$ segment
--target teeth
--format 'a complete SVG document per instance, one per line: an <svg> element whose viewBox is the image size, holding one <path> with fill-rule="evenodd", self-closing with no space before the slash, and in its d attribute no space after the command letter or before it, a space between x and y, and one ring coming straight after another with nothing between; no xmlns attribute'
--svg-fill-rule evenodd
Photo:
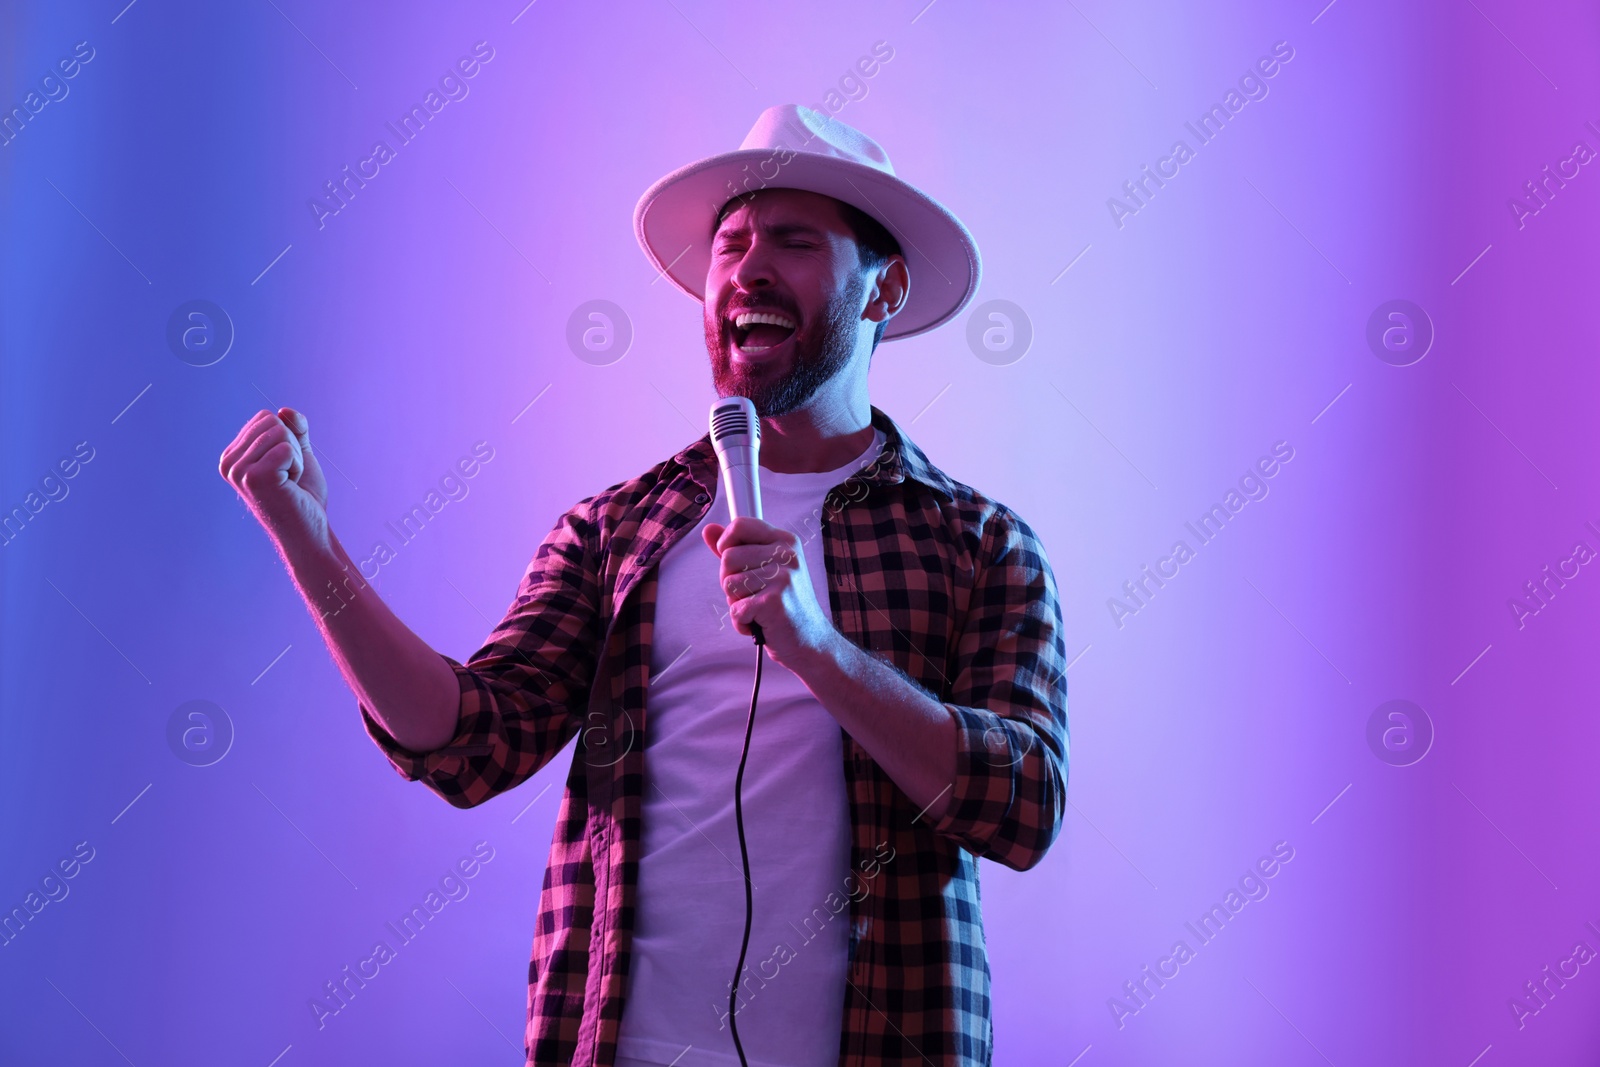
<svg viewBox="0 0 1600 1067"><path fill-rule="evenodd" d="M740 312L733 320L735 325L740 328L745 328L754 324L770 324L793 330L795 326L793 321L780 313L760 312Z"/></svg>

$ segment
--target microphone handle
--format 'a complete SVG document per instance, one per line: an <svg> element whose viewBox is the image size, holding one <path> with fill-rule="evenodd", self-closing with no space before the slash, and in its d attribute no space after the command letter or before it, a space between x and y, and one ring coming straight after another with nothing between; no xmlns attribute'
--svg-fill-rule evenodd
<svg viewBox="0 0 1600 1067"><path fill-rule="evenodd" d="M729 496L730 519L745 516L761 518L762 514L759 484L759 466L755 464L741 464L728 464L725 469L724 484Z"/></svg>
<svg viewBox="0 0 1600 1067"><path fill-rule="evenodd" d="M751 463L730 463L724 469L724 486L728 493L730 513L730 520L743 516L762 518L759 484L759 465ZM759 624L751 623L751 630L756 646L765 646L764 634Z"/></svg>

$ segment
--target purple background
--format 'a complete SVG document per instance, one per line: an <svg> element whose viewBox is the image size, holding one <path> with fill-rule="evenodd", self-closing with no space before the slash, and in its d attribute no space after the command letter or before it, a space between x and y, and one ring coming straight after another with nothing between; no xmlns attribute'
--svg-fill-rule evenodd
<svg viewBox="0 0 1600 1067"><path fill-rule="evenodd" d="M942 468L1016 508L1044 537L1063 595L1071 667L1072 805L1053 853L1030 873L983 865L999 1064L1584 1064L1600 1053L1600 966L1587 965L1520 1027L1509 1001L1582 942L1600 952L1595 699L1600 580L1588 564L1520 627L1508 602L1580 540L1599 552L1594 294L1600 176L1587 164L1520 226L1508 203L1580 141L1600 151L1596 11L1576 2L1307 3L979 5L968 0L861 5L475 3L406 8L264 0L226 5L115 1L5 6L0 107L11 108L82 39L95 57L0 153L4 277L0 507L9 512L82 440L95 456L0 552L1 911L10 911L82 840L95 856L0 954L0 1061L86 1064L519 1063L533 913L569 750L518 791L464 812L401 780L376 752L282 565L215 465L239 426L262 406L300 406L329 465L334 528L359 558L479 440L496 456L377 579L387 602L438 650L465 657L489 631L554 517L581 497L643 470L702 433L711 385L695 304L653 276L631 233L634 201L662 173L737 144L762 108L785 100L817 106L876 40L895 53L837 114L883 142L900 173L951 207L977 235L986 269L977 301L1011 300L1032 324L1031 348L986 362L967 343L968 318L879 352L871 395ZM496 851L470 889L320 1031L307 1003L480 840ZM321 229L307 203L480 40L495 50L469 88ZM1115 622L1108 604L1278 441L1295 457L1135 615ZM196 297L225 308L238 336L220 363L189 366L166 343L168 317ZM1396 368L1367 346L1368 316L1392 298L1420 305L1437 335L1421 362ZM222 761L193 768L168 748L167 720L191 699L219 704L237 735ZM1422 707L1435 737L1420 762L1393 767L1368 747L1368 718L1396 698ZM564 338L574 308L613 300L632 323L632 347L608 366L579 360ZM1279 841L1295 854L1209 945L1185 930ZM1281 40L1294 54L1209 145L1185 130ZM1119 228L1106 202L1183 137L1196 155ZM1120 1025L1109 1001L1182 937L1196 956Z"/></svg>

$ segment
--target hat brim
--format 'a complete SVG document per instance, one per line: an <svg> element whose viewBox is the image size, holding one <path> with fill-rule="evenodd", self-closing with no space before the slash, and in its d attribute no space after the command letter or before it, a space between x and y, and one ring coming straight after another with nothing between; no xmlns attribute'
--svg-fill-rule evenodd
<svg viewBox="0 0 1600 1067"><path fill-rule="evenodd" d="M731 151L692 163L660 179L643 194L634 211L635 235L652 264L686 294L703 303L715 215L726 202L750 188L790 188L819 193L846 202L884 223L902 248L911 284L906 303L885 328L882 340L900 339L929 331L955 317L975 296L981 277L981 263L975 240L963 224L946 208L908 183L869 166L833 157L797 152L779 164L772 148ZM775 168L777 176L763 182L764 172Z"/></svg>

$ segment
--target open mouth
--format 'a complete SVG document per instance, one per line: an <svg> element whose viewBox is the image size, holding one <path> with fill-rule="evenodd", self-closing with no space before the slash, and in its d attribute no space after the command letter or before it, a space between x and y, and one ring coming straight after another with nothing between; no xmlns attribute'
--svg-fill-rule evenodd
<svg viewBox="0 0 1600 1067"><path fill-rule="evenodd" d="M747 356L761 356L766 355L793 336L797 325L786 313L774 311L742 311L730 316L728 321L731 340L738 352Z"/></svg>

